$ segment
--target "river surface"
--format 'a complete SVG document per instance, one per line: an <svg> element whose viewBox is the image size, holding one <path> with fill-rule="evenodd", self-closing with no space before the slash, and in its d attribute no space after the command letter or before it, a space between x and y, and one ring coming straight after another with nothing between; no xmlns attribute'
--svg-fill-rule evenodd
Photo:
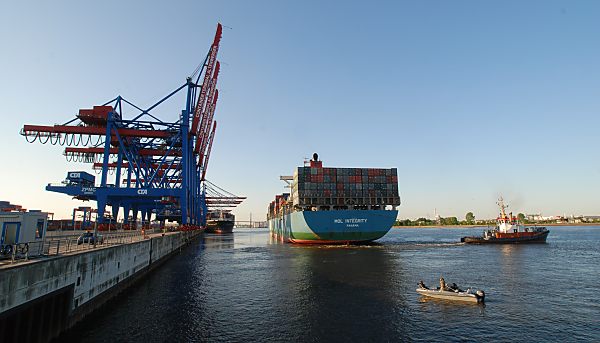
<svg viewBox="0 0 600 343"><path fill-rule="evenodd" d="M74 340L85 342L290 342L489 341L531 342L550 341L600 341L600 227L551 227L547 244L517 245L466 245L457 243L461 236L481 234L482 228L458 229L393 229L376 244L365 246L298 246L273 242L266 229L240 229L230 235L206 235L175 256L60 338L59 341ZM486 293L486 305L461 304L440 300L427 300L414 292L420 279L428 285L436 285L441 274L447 282L483 289Z"/></svg>

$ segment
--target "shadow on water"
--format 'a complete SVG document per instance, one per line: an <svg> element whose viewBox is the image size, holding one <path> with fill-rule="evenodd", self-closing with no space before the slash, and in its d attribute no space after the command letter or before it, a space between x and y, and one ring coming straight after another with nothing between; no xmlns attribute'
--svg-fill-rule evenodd
<svg viewBox="0 0 600 343"><path fill-rule="evenodd" d="M296 310L300 312L304 328L296 328L303 331L302 340L317 341L347 340L360 341L379 341L403 334L403 326L401 322L390 320L390 314L403 312L406 299L396 291L403 275L401 263L388 253L382 244L354 246L288 246L293 258L280 260L282 267L302 276L296 285L298 291L287 295L298 299Z"/></svg>
<svg viewBox="0 0 600 343"><path fill-rule="evenodd" d="M448 314L454 314L459 309L468 312L472 315L485 315L486 302L480 303L473 303L465 302L453 301L442 299L437 299L424 296L420 296L418 300L420 307L421 312L431 312L435 311L431 308L437 307L440 312Z"/></svg>
<svg viewBox="0 0 600 343"><path fill-rule="evenodd" d="M235 242L235 235L232 233L215 234L205 233L202 238L201 241L203 249L209 250L218 250L233 249Z"/></svg>

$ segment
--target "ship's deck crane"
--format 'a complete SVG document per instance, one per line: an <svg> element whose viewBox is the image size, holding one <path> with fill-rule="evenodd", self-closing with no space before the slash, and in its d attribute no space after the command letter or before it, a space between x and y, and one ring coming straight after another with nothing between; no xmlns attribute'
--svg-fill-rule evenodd
<svg viewBox="0 0 600 343"><path fill-rule="evenodd" d="M46 190L67 194L80 199L97 201L97 210L99 229L106 229L108 225L105 216L106 206L112 206L112 218L117 218L121 207L124 212L124 220L126 225L131 211L135 222L139 211L143 221L150 221L152 213L160 220L176 220L183 228L195 229L205 225L208 208L205 181L212 143L216 130L214 116L218 98L217 82L220 70L220 65L217 58L223 27L218 23L214 39L202 64L183 84L148 108L143 109L119 95L112 100L91 109L81 109L75 118L61 125L46 126L40 125L24 125L21 134L30 142L50 143L66 146L64 154L68 161L92 163L93 169L100 173L100 184L84 185L79 184L47 185ZM161 120L157 113L159 106L179 92L186 90L186 105L174 121ZM198 84L202 76L203 82Z"/></svg>

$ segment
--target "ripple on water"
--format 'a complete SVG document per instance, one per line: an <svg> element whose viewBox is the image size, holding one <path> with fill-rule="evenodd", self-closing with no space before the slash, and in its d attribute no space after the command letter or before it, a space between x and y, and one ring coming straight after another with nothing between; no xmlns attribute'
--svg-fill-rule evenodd
<svg viewBox="0 0 600 343"><path fill-rule="evenodd" d="M313 342L332 341L528 341L598 341L597 316L600 311L596 301L600 235L600 228L552 228L547 244L516 246L471 246L458 243L461 236L479 234L482 229L411 229L393 230L376 244L356 246L299 246L270 243L268 232L264 230L245 231L226 236L206 235L202 241L185 249L139 283L61 338L92 342L117 340L143 342L170 341L303 341ZM415 292L416 284L421 279L431 285L436 284L441 274L447 281L486 290L486 305L464 304L424 298Z"/></svg>

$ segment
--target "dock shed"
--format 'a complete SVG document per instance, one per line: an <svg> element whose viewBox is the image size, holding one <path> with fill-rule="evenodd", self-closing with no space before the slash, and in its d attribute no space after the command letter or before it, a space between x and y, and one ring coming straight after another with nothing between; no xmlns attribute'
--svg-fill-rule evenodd
<svg viewBox="0 0 600 343"><path fill-rule="evenodd" d="M12 245L20 243L29 243L43 240L46 234L48 219L48 213L37 210L32 210L27 212L0 212L0 245Z"/></svg>

